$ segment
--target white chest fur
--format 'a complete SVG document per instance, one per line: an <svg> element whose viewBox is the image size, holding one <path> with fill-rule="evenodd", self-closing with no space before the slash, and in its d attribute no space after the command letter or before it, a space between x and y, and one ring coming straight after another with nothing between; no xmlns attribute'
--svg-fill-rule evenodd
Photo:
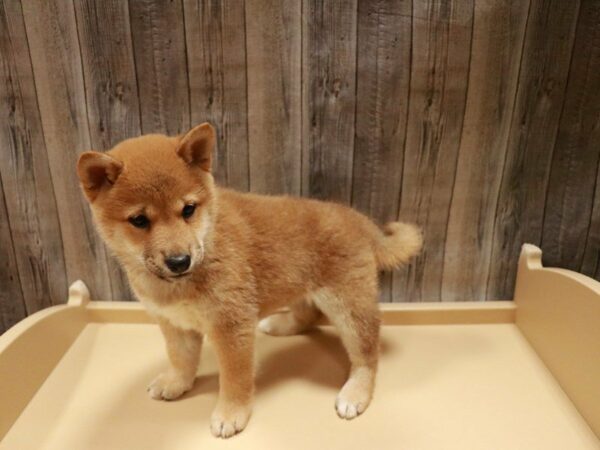
<svg viewBox="0 0 600 450"><path fill-rule="evenodd" d="M159 303L149 298L140 297L140 300L151 315L157 316L167 320L174 326L182 329L199 331L200 332L206 332L207 328L208 320L201 306L197 301L189 300L181 300L169 303Z"/></svg>

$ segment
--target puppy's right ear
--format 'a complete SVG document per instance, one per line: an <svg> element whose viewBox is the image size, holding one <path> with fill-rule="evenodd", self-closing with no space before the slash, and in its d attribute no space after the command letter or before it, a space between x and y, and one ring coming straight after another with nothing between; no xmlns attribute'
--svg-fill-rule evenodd
<svg viewBox="0 0 600 450"><path fill-rule="evenodd" d="M123 163L107 154L93 151L88 151L81 154L78 160L77 166L77 170L81 185L89 201L93 202L102 190L110 188L116 181L123 169Z"/></svg>

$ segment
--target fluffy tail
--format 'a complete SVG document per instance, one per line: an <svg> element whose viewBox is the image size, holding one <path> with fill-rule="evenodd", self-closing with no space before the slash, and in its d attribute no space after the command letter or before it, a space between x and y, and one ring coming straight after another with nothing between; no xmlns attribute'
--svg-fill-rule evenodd
<svg viewBox="0 0 600 450"><path fill-rule="evenodd" d="M422 247L423 240L421 230L415 225L399 222L392 222L385 225L382 229L383 232L374 243L374 251L378 269L391 270L407 262L412 257L418 254Z"/></svg>

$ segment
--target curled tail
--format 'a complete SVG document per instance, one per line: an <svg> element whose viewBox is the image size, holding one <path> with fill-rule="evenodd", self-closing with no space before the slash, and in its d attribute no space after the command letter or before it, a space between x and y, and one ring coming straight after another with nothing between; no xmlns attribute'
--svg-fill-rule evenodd
<svg viewBox="0 0 600 450"><path fill-rule="evenodd" d="M374 251L378 269L392 270L407 262L412 257L418 254L422 247L423 240L421 230L415 225L399 222L392 222L385 225L382 229L383 232L376 239L374 243Z"/></svg>

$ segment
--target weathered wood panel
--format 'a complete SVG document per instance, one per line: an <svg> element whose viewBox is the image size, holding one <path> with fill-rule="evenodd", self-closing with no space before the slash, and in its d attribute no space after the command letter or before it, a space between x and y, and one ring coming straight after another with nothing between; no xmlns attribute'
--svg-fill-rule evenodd
<svg viewBox="0 0 600 450"><path fill-rule="evenodd" d="M246 60L245 14L244 3L236 0L221 1L217 0L206 1L184 0L184 8L189 80L190 84L191 120L193 125L209 120L217 129L218 135L215 170L215 176L218 183L246 192L249 188L249 173Z"/></svg>
<svg viewBox="0 0 600 450"><path fill-rule="evenodd" d="M507 148L506 159L495 218L495 226L487 295L487 299L508 299L512 297L520 248L523 241L539 245L541 240L545 201L553 149L556 137L569 69L579 6L579 2L533 0L528 21L520 72L519 83Z"/></svg>
<svg viewBox="0 0 600 450"><path fill-rule="evenodd" d="M103 150L128 137L147 132L182 133L192 125L207 120L215 124L219 134L215 171L219 184L256 192L298 194L351 204L380 222L398 218L420 224L425 232L425 252L408 267L382 279L382 301L479 300L511 297L518 251L524 240L543 245L546 263L581 270L600 279L600 7L596 1L402 0L283 0L172 0L100 0L27 2L16 0L0 5L0 188L0 250L4 259L0 271L0 330L45 305L64 301L68 281L84 278L96 298L126 298L129 294L124 280L96 234L73 167L79 152L92 148Z"/></svg>
<svg viewBox="0 0 600 450"><path fill-rule="evenodd" d="M181 1L146 0L130 0L129 5L130 24L133 42L135 66L137 77L141 110L141 124L143 133L164 133L168 135L177 135L190 129L190 104L183 15L183 7Z"/></svg>
<svg viewBox="0 0 600 450"><path fill-rule="evenodd" d="M260 193L279 193L300 194L301 156L301 21L301 2L293 0L278 1L272 0L247 0L245 4L248 98L249 179L251 190Z"/></svg>
<svg viewBox="0 0 600 450"><path fill-rule="evenodd" d="M600 103L597 98L600 87L600 81L598 77L600 58L599 52L600 46L600 27L594 25L599 23L600 17L600 11L597 4L593 5L585 1L581 14L589 14L587 21L581 23L577 31L579 38L577 51L588 51L588 72L591 76L585 83L595 92L595 99L587 99L595 103L587 103L585 109L581 114L589 114L589 117L582 117L586 124L579 129L579 133L589 133L583 139L587 139L586 148L591 146L597 149L600 148L600 135L599 131L600 115ZM600 279L600 165L598 165L592 211L581 269L582 273ZM594 43L592 49L582 48L583 39L589 39ZM575 61L581 65L580 60ZM576 66L573 70L578 70Z"/></svg>
<svg viewBox="0 0 600 450"><path fill-rule="evenodd" d="M451 200L467 94L467 76L469 72L471 41L473 22L473 3L461 0L452 2L415 2L413 13L411 76L409 110L402 182L400 219L414 222L422 227L426 238L422 254L405 270L399 271L394 275L393 298L397 301L432 301L441 299L442 275L447 224Z"/></svg>
<svg viewBox="0 0 600 450"><path fill-rule="evenodd" d="M5 201L8 212L6 227L12 229L11 238L15 241L14 251L18 272L8 272L15 279L7 284L19 281L28 312L33 312L44 307L64 302L66 298L66 276L61 233L39 113L27 38L20 3L8 2L0 5L0 80L0 146L3 150L0 160L0 173L3 180Z"/></svg>
<svg viewBox="0 0 600 450"><path fill-rule="evenodd" d="M94 0L74 1L76 14L87 105L87 114L92 148L99 150L108 150L121 141L141 134L140 109L135 68L133 64L133 50L127 3L117 0L104 1L100 4ZM110 257L108 261L113 299L133 299L125 275L114 258Z"/></svg>
<svg viewBox="0 0 600 450"><path fill-rule="evenodd" d="M302 70L303 84L303 180L302 193L312 197L337 201L351 204L354 136L356 119L356 103L357 0L348 1L336 0L307 0L303 6L303 31L302 36L303 58Z"/></svg>
<svg viewBox="0 0 600 450"><path fill-rule="evenodd" d="M409 89L411 78L411 41L412 31L411 2L406 0L394 0L382 2L360 2L358 12L358 44L357 53L356 120L352 189L352 205L382 223L397 219L400 190L394 190L401 182L409 98Z"/></svg>
<svg viewBox="0 0 600 450"><path fill-rule="evenodd" d="M586 241L586 246L583 260L581 268L581 272L594 278L600 280L600 178L600 169L597 176L591 219Z"/></svg>
<svg viewBox="0 0 600 450"><path fill-rule="evenodd" d="M95 298L111 298L111 286L105 249L93 226L87 204L81 194L75 168L78 153L91 148L86 111L86 104L75 16L72 3L55 0L42 2L23 2L23 9L43 130L59 216L66 264L67 277L70 283L80 278L85 279Z"/></svg>
<svg viewBox="0 0 600 450"><path fill-rule="evenodd" d="M514 103L525 25L528 13L528 2L521 1L510 3L483 0L475 2L471 57L469 73L467 99L452 199L448 221L441 292L443 301L476 300L485 298L487 277L490 263L494 218Z"/></svg>
<svg viewBox="0 0 600 450"><path fill-rule="evenodd" d="M354 145L352 185L352 206L363 212L382 224L397 219L401 183L408 108L411 62L411 0L393 0L381 2L359 2L358 11L356 86L356 119ZM391 283L392 275L388 273L382 277L382 301L392 301ZM340 148L344 153L348 153L347 149ZM325 146L321 151L328 151Z"/></svg>
<svg viewBox="0 0 600 450"><path fill-rule="evenodd" d="M4 193L2 180L0 175L0 282L0 333L7 329L25 317L27 314L25 307L14 249L14 242L10 230L6 205L4 201Z"/></svg>
<svg viewBox="0 0 600 450"><path fill-rule="evenodd" d="M549 265L558 265L580 271L586 248L592 215L592 208L600 155L600 3L587 0L582 1L573 51L573 55L564 105L553 155L543 228L542 245L544 252L545 263ZM595 259L590 254L594 249L588 249L588 258Z"/></svg>

